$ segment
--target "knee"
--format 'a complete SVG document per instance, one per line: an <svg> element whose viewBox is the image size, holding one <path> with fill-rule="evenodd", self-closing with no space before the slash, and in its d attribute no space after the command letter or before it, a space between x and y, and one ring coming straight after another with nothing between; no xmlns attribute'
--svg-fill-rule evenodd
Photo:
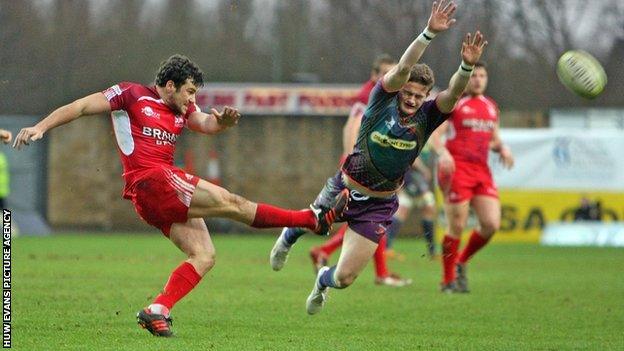
<svg viewBox="0 0 624 351"><path fill-rule="evenodd" d="M480 223L481 234L485 237L489 237L493 235L494 233L500 229L500 220L492 219L491 220L487 220Z"/></svg>
<svg viewBox="0 0 624 351"><path fill-rule="evenodd" d="M204 275L213 268L216 262L216 256L214 252L203 252L193 255L190 257L198 273L203 276Z"/></svg>
<svg viewBox="0 0 624 351"><path fill-rule="evenodd" d="M229 207L231 207L237 209L239 209L248 201L241 196L228 192L223 196L223 203Z"/></svg>
<svg viewBox="0 0 624 351"><path fill-rule="evenodd" d="M463 222L460 218L456 218L452 217L451 219L450 217L449 228L449 234L453 236L460 236L462 233L465 227Z"/></svg>
<svg viewBox="0 0 624 351"><path fill-rule="evenodd" d="M435 218L436 210L435 206L431 205L425 205L422 210L422 214L421 215L426 218L423 219L426 219L432 220Z"/></svg>

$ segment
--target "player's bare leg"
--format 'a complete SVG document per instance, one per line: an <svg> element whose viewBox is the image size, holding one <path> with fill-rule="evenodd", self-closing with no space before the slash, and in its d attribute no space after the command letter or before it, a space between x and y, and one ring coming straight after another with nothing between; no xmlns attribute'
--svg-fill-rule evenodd
<svg viewBox="0 0 624 351"><path fill-rule="evenodd" d="M342 289L347 287L353 283L357 277L366 266L377 248L378 244L356 233L349 227L344 235L342 250L337 265L330 267L323 267L319 272L312 291L307 300L306 306L308 314L317 314L322 308L326 299L328 288L335 288Z"/></svg>
<svg viewBox="0 0 624 351"><path fill-rule="evenodd" d="M200 179L193 194L188 213L189 218L219 217L232 219L257 228L284 227L300 227L307 228L321 235L326 235L336 216L328 215L334 208L318 209L288 210L265 204L252 202L221 187Z"/></svg>
<svg viewBox="0 0 624 351"><path fill-rule="evenodd" d="M493 197L480 195L474 197L471 202L471 205L478 219L480 228L480 236L488 240L500 229L501 215L501 207L499 199ZM468 260L469 256L465 259Z"/></svg>
<svg viewBox="0 0 624 351"><path fill-rule="evenodd" d="M311 258L314 269L315 274L317 274L319 269L328 264L328 260L336 249L340 248L342 245L344 234L348 227L348 223L343 223L333 236L320 246L316 246L310 249L309 253Z"/></svg>
<svg viewBox="0 0 624 351"><path fill-rule="evenodd" d="M174 305L194 288L205 274L215 265L215 250L205 223L203 219L193 218L184 223L174 223L170 230L169 238L179 249L187 255L187 259L173 271L161 293L155 299L152 304L137 314L137 321L141 326L157 336L172 336L170 312Z"/></svg>
<svg viewBox="0 0 624 351"><path fill-rule="evenodd" d="M472 232L468 242L458 256L456 270L457 275L456 280L457 285L456 287L458 292L469 292L466 267L466 264L471 257L485 245L500 227L501 214L500 201L494 197L480 195L472 198L471 205L479 221L479 229L476 229Z"/></svg>
<svg viewBox="0 0 624 351"><path fill-rule="evenodd" d="M441 290L444 292L453 292L455 288L456 266L457 253L460 241L461 235L466 225L469 213L469 201L465 201L458 203L445 203L445 212L448 223L447 232L443 240L442 247L443 281L442 279Z"/></svg>

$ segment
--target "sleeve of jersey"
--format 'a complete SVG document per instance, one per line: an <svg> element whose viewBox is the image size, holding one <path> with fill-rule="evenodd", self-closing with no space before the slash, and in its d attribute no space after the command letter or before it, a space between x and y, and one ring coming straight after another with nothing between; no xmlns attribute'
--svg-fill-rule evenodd
<svg viewBox="0 0 624 351"><path fill-rule="evenodd" d="M133 98L131 93L132 83L125 82L121 82L103 91L103 93L109 102L111 106L111 111L122 110L126 110L131 103Z"/></svg>
<svg viewBox="0 0 624 351"><path fill-rule="evenodd" d="M187 126L190 115L195 112L202 112L200 108L196 103L191 103L193 104L190 104L184 117L185 126Z"/></svg>
<svg viewBox="0 0 624 351"><path fill-rule="evenodd" d="M384 118L383 112L392 100L396 96L398 92L387 92L384 88L382 83L383 79L380 79L372 90L369 99L368 105L364 114L363 124L365 122L374 123L380 119Z"/></svg>

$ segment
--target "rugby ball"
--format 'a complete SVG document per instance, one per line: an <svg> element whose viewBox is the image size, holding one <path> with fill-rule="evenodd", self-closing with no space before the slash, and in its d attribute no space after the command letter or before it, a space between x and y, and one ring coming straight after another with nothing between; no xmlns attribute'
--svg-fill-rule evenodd
<svg viewBox="0 0 624 351"><path fill-rule="evenodd" d="M582 97L590 99L595 98L602 93L607 82L607 76L601 64L590 54L581 50L572 50L564 53L559 59L557 65L557 74L563 85L571 91Z"/></svg>

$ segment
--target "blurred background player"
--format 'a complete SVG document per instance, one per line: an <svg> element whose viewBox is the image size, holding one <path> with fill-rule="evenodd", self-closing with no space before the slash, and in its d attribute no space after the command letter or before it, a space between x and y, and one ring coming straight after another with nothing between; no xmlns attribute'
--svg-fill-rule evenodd
<svg viewBox="0 0 624 351"><path fill-rule="evenodd" d="M498 107L492 99L484 95L488 80L487 70L483 63L477 63L475 67L466 90L466 95L459 102L449 118L432 136L432 144L439 157L439 183L445 199L445 213L448 224L447 231L442 243L443 278L441 288L442 292L469 292L466 273L466 264L470 258L486 244L500 227L501 209L498 193L488 165L489 150L499 153L501 162L508 169L512 167L514 161L510 148L503 144L499 134ZM480 224L472 232L468 241L461 253L457 254L461 236L467 222L471 206ZM446 144L442 140L442 135L446 135Z"/></svg>
<svg viewBox="0 0 624 351"><path fill-rule="evenodd" d="M363 115L366 109L370 94L377 81L381 78L396 65L396 60L385 54L380 56L374 61L369 80L363 84L357 96L357 100L352 107L346 123L343 128L343 152L340 162L340 167L346 158L353 150L361 124ZM412 279L403 279L397 273L392 273L388 270L386 262L385 247L386 237L383 237L374 255L375 273L375 283L379 285L385 285L397 287L402 287L411 284ZM342 246L344 234L348 228L348 224L344 223L330 239L320 246L314 247L310 250L310 256L316 272L322 267L327 265L330 257L335 250Z"/></svg>
<svg viewBox="0 0 624 351"><path fill-rule="evenodd" d="M378 82L373 89L362 123L354 150L347 158L341 170L333 177L329 178L315 202L320 208L338 194L347 192L350 198L349 206L338 220L348 222L349 226L344 236L343 247L337 265L320 269L311 292L306 301L307 314L316 314L323 308L329 288L343 289L351 285L364 268L376 250L380 240L384 235L398 206L397 191L402 187L404 174L413 163L433 131L446 120L465 89L474 65L479 59L487 42L478 30L474 35L467 34L462 43L461 53L462 61L457 71L452 77L447 89L439 93L435 100L425 101L434 84L433 73L427 65L418 63L427 46L439 32L447 30L456 21L452 17L456 9L456 4L434 1L427 27L407 48L397 65ZM284 228L274 245L270 255L271 266L276 271L282 269L292 245L306 232L294 228Z"/></svg>
<svg viewBox="0 0 624 351"><path fill-rule="evenodd" d="M0 150L0 208L6 208L6 199L10 192L10 181L9 164L6 156L2 150ZM5 144L11 143L12 138L12 134L9 130L0 129L0 140Z"/></svg>
<svg viewBox="0 0 624 351"><path fill-rule="evenodd" d="M154 87L128 82L119 83L103 91L89 95L57 109L33 127L23 128L16 137L13 146L17 148L42 138L46 132L83 116L110 113L124 172L124 198L132 201L136 211L143 220L157 228L181 250L187 255L187 259L172 272L163 290L150 305L137 313L137 323L154 335L172 337L170 311L177 302L189 293L215 264L215 250L203 217L224 217L258 228L290 226L302 226L324 235L328 232L335 217L341 214L347 200L338 203L341 207L337 212L332 204L321 209L314 208L300 211L285 210L265 204L252 202L180 169L173 165L176 141L185 128L204 134L216 134L236 125L240 117L237 110L227 107L222 112L212 109L210 114L201 112L195 103L196 92L203 84L203 73L193 61L183 55L173 55L161 64L156 76Z"/></svg>
<svg viewBox="0 0 624 351"><path fill-rule="evenodd" d="M407 219L413 207L416 206L420 211L421 228L422 234L427 244L427 250L429 257L433 259L435 255L434 228L434 222L436 214L435 197L431 189L432 173L431 168L427 165L431 160L431 152L428 142L425 146L411 168L406 172L404 185L399 192L399 207L393 217L391 225L387 232L387 240L385 256L390 259L404 260L405 256L394 249L394 240L402 225Z"/></svg>

